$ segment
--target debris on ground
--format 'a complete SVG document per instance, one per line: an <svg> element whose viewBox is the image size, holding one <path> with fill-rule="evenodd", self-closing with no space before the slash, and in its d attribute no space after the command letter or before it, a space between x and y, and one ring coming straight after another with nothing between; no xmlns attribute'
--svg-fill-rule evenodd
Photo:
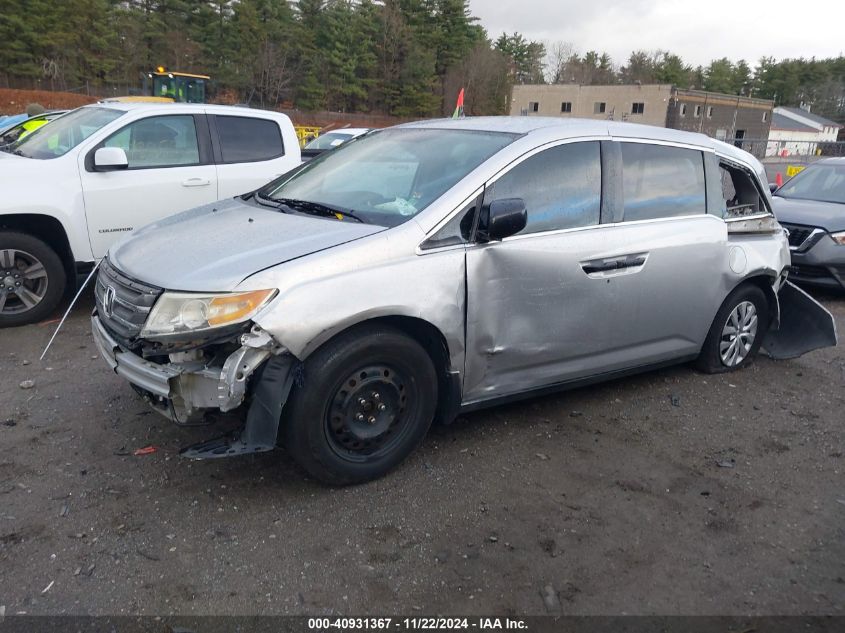
<svg viewBox="0 0 845 633"><path fill-rule="evenodd" d="M155 446L147 446L142 448L136 449L133 453L134 456L140 456L152 454L157 452L158 448Z"/></svg>
<svg viewBox="0 0 845 633"><path fill-rule="evenodd" d="M24 380L18 385L22 389L30 389L34 387L36 383L32 380Z"/></svg>
<svg viewBox="0 0 845 633"><path fill-rule="evenodd" d="M674 395L670 395L670 399L671 405L676 407L680 407L681 403L681 401L680 396Z"/></svg>
<svg viewBox="0 0 845 633"><path fill-rule="evenodd" d="M535 456L542 460L549 460L549 456L543 453L536 453Z"/></svg>
<svg viewBox="0 0 845 633"><path fill-rule="evenodd" d="M547 613L557 615L561 615L561 604L557 593L552 585L545 585L540 593L544 603Z"/></svg>
<svg viewBox="0 0 845 633"><path fill-rule="evenodd" d="M17 425L17 423L14 419L10 418L4 421L4 426L9 427L13 427Z"/></svg>
<svg viewBox="0 0 845 633"><path fill-rule="evenodd" d="M736 464L735 460L731 458L732 459L726 460L721 460L716 462L716 465L721 468L735 468Z"/></svg>
<svg viewBox="0 0 845 633"><path fill-rule="evenodd" d="M41 592L42 595L47 593L52 587L53 586L55 581L50 581L50 582Z"/></svg>

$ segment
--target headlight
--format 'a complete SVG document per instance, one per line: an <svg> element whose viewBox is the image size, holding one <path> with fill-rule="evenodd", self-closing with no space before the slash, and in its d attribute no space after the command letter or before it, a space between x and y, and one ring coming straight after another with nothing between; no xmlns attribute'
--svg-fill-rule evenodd
<svg viewBox="0 0 845 633"><path fill-rule="evenodd" d="M141 337L150 337L186 333L193 333L239 323L249 319L276 294L275 288L248 292L209 294L166 292L158 299L141 332Z"/></svg>
<svg viewBox="0 0 845 633"><path fill-rule="evenodd" d="M831 234L832 239L838 244L841 245L845 245L845 231L841 232Z"/></svg>

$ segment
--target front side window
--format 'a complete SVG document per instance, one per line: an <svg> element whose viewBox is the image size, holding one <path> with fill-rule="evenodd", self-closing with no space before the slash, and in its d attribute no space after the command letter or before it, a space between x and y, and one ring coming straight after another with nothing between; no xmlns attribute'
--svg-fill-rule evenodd
<svg viewBox="0 0 845 633"><path fill-rule="evenodd" d="M174 115L145 118L131 123L108 138L104 143L104 147L115 147L125 150L129 163L129 169L182 166L199 164L199 151L194 117L190 115Z"/></svg>
<svg viewBox="0 0 845 633"><path fill-rule="evenodd" d="M701 151L665 146L626 142L622 144L624 221L644 220L705 213L705 188L703 155Z"/></svg>
<svg viewBox="0 0 845 633"><path fill-rule="evenodd" d="M496 199L519 198L524 200L527 211L527 224L520 234L581 227L599 224L601 193L601 172L600 143L591 141L560 145L541 152L523 161L492 184L485 193L485 206Z"/></svg>
<svg viewBox="0 0 845 633"><path fill-rule="evenodd" d="M273 159L284 155L284 148L280 128L276 122L268 119L228 116L217 116L216 121L223 163L253 162Z"/></svg>
<svg viewBox="0 0 845 633"><path fill-rule="evenodd" d="M516 139L518 135L507 133L453 129L415 128L393 128L374 132L324 153L297 171L271 183L259 192L259 197L277 201L281 210L306 213L314 211L314 204L350 212L363 221L384 226L396 226L416 215L451 188L482 163Z"/></svg>
<svg viewBox="0 0 845 633"><path fill-rule="evenodd" d="M39 159L50 159L62 156L78 145L90 136L125 114L123 111L111 108L83 107L58 118L49 125L43 126L9 147L8 151L28 158Z"/></svg>

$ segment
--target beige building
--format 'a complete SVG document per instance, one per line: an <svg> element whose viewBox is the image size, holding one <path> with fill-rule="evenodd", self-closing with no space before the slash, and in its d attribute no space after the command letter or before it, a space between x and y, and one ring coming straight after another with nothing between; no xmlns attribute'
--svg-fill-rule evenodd
<svg viewBox="0 0 845 633"><path fill-rule="evenodd" d="M644 85L585 85L564 84L560 85L515 85L513 89L510 115L555 116L604 119L635 122L665 127L668 107L672 94L673 86L668 84Z"/></svg>
<svg viewBox="0 0 845 633"><path fill-rule="evenodd" d="M510 115L572 117L624 121L697 132L732 143L759 156L765 153L772 115L773 102L769 100L688 89L678 89L669 84L627 85L589 85L562 84L558 85L517 85L513 88Z"/></svg>

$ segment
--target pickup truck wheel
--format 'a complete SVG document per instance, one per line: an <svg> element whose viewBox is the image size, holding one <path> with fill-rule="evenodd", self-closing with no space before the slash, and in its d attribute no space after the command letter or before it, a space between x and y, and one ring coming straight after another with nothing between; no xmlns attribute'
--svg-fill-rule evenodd
<svg viewBox="0 0 845 633"><path fill-rule="evenodd" d="M391 327L363 326L343 334L316 352L304 362L303 386L295 388L284 410L285 447L294 459L318 480L335 486L364 482L382 476L402 461L421 443L433 420L437 399L437 377L431 358L417 342Z"/></svg>
<svg viewBox="0 0 845 633"><path fill-rule="evenodd" d="M51 247L39 239L27 234L9 231L0 231L0 327L17 326L36 322L50 315L62 299L66 285L66 274L60 258Z"/></svg>
<svg viewBox="0 0 845 633"><path fill-rule="evenodd" d="M751 284L745 284L734 290L725 300L714 320L696 364L700 370L711 374L737 370L751 363L762 343L769 321L769 311L768 300L761 289Z"/></svg>

